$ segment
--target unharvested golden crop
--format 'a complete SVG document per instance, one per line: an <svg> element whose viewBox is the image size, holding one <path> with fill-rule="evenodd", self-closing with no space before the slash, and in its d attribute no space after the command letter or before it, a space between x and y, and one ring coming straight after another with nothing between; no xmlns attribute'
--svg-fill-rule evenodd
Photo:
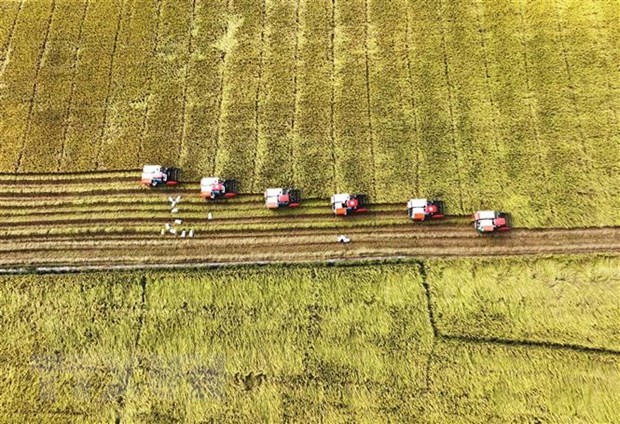
<svg viewBox="0 0 620 424"><path fill-rule="evenodd" d="M366 192L377 202L403 201L410 197L443 197L451 214L465 214L479 208L503 209L514 213L519 226L618 225L620 181L619 76L616 65L620 60L620 5L619 1L544 1L537 2L476 0L469 2L410 0L296 0L128 1L25 0L0 2L0 171L11 172L137 168L146 162L180 165L189 180L214 173L240 180L243 192L260 192L268 185L296 184L308 196L327 196L336 191Z"/></svg>

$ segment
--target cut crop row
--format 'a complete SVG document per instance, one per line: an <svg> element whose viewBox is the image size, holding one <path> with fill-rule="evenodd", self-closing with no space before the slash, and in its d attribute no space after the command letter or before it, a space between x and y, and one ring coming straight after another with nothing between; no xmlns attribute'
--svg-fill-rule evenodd
<svg viewBox="0 0 620 424"><path fill-rule="evenodd" d="M423 240L415 242L405 239L396 242L383 240L361 241L347 248L335 243L335 234L322 243L312 239L306 244L289 240L279 243L272 243L268 249L260 245L255 246L243 244L223 243L216 247L212 245L205 247L203 253L196 246L187 250L179 248L172 251L166 243L159 242L152 246L142 246L138 249L116 248L103 248L94 250L90 247L58 250L41 250L35 247L24 251L13 251L4 253L0 261L4 267L58 265L93 266L102 265L104 270L116 265L132 264L138 267L144 265L155 264L164 267L168 264L179 264L191 268L191 264L272 261L286 262L293 261L314 261L342 259L413 257L452 258L475 257L511 257L527 255L582 254L602 253L620 249L620 244L615 240L585 244L580 240L574 243L563 243L561 247L555 245L525 244L518 243L504 246L490 246L475 238L467 238L465 242L456 240Z"/></svg>

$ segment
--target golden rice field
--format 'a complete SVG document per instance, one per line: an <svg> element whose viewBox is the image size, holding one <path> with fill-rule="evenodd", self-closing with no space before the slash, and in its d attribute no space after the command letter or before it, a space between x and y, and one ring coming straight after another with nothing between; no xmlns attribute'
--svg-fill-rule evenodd
<svg viewBox="0 0 620 424"><path fill-rule="evenodd" d="M375 202L401 202L412 196L439 196L446 200L449 214L466 214L481 207L519 212L521 226L620 225L620 105L620 2L616 0L473 0L469 1L385 0L1 0L0 5L0 172L11 173L135 169L147 162L182 166L187 181L211 174L240 179L244 193L259 193L268 185L295 184L311 197L326 197L336 191L367 192Z"/></svg>
<svg viewBox="0 0 620 424"><path fill-rule="evenodd" d="M236 422L429 422L613 423L620 421L620 6L617 0L0 0L0 422L117 423ZM499 237L479 237L470 225L468 215L479 208L510 211L516 229ZM155 191L138 186L139 169L147 163L181 167L183 185ZM198 197L198 178L213 175L239 180L242 194L231 201L206 203ZM444 220L416 225L406 218L405 201L413 197L443 198L448 213ZM371 203L369 213L343 220L332 217L327 199L335 192L367 193ZM299 210L266 211L261 191L283 185L301 188L305 200ZM197 230L191 240L159 232L173 219L182 219L178 230ZM171 216L168 196L183 196L177 215ZM352 237L349 245L335 243L342 232Z"/></svg>
<svg viewBox="0 0 620 424"><path fill-rule="evenodd" d="M226 269L209 271L107 273L0 277L0 307L3 336L0 342L0 418L4 421L87 422L428 422L616 422L620 417L620 340L617 329L620 319L620 261L618 257L573 256L550 259L440 260L396 264L328 267L310 266Z"/></svg>

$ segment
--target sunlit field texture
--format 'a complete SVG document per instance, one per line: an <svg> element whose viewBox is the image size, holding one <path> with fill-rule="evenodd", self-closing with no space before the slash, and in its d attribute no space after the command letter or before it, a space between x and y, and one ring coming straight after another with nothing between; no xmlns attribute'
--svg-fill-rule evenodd
<svg viewBox="0 0 620 424"><path fill-rule="evenodd" d="M458 260L345 267L300 266L176 272L104 273L51 276L7 276L0 279L3 336L0 345L2 385L0 408L3 417L23 420L155 422L191 421L242 422L270 421L453 422L512 421L613 422L619 419L620 343L616 327L620 319L620 260L609 257L567 257L552 259Z"/></svg>
<svg viewBox="0 0 620 424"><path fill-rule="evenodd" d="M513 211L520 226L566 226L619 225L620 200L620 3L616 0L505 0L440 1L412 0L176 0L5 0L0 2L0 172L11 173L136 169L147 163L181 166L187 181L212 174L239 179L244 192L260 192L268 186L294 184L310 197L331 195L335 191L366 192L374 202L401 202L410 197L443 197L451 214L467 214L481 207Z"/></svg>

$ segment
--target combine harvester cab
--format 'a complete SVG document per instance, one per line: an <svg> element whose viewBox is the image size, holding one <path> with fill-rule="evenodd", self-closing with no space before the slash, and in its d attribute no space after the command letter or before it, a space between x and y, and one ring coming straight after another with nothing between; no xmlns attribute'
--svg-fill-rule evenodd
<svg viewBox="0 0 620 424"><path fill-rule="evenodd" d="M510 221L510 217L508 213L496 211L477 211L473 216L472 220L477 231L481 234L486 234L504 231L509 231L511 228Z"/></svg>
<svg viewBox="0 0 620 424"><path fill-rule="evenodd" d="M414 221L424 221L428 218L436 219L444 217L444 203L438 200L418 199L410 199L407 204L408 217Z"/></svg>
<svg viewBox="0 0 620 424"><path fill-rule="evenodd" d="M238 192L238 182L235 180L222 180L217 177L206 177L201 179L201 191L200 196L204 199L214 200L220 198L232 198L236 196Z"/></svg>
<svg viewBox="0 0 620 424"><path fill-rule="evenodd" d="M172 167L164 167L157 165L145 165L142 171L141 184L146 186L155 187L162 185L175 185L179 184L180 174L180 169Z"/></svg>
<svg viewBox="0 0 620 424"><path fill-rule="evenodd" d="M282 207L297 208L301 202L301 194L299 190L292 188L270 188L265 191L264 198L266 207L270 209L277 209Z"/></svg>
<svg viewBox="0 0 620 424"><path fill-rule="evenodd" d="M367 212L367 196L363 194L336 194L331 197L331 206L333 213L337 216L346 216L355 213L360 213Z"/></svg>

